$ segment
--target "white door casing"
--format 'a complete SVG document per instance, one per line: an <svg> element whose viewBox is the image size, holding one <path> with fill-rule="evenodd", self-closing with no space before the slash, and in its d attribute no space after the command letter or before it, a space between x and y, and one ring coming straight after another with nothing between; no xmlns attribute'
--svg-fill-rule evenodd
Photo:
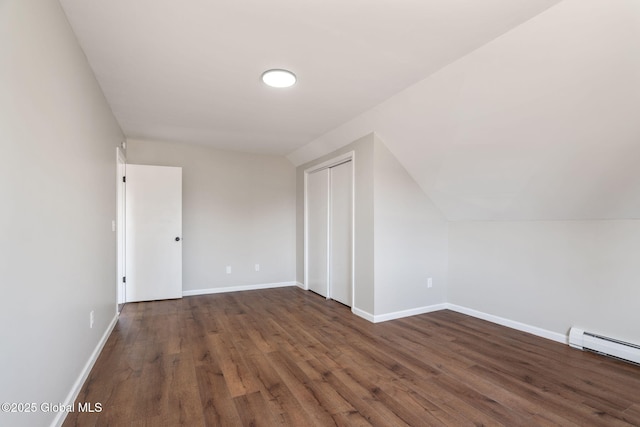
<svg viewBox="0 0 640 427"><path fill-rule="evenodd" d="M137 165L127 164L126 171L126 302L182 298L182 168L176 167Z"/></svg>
<svg viewBox="0 0 640 427"><path fill-rule="evenodd" d="M116 183L117 193L117 221L116 219L117 244L117 307L119 312L126 301L126 284L123 279L126 274L126 239L125 232L126 228L125 221L126 193L124 179L126 172L126 159L124 154L120 148L116 148L117 179Z"/></svg>

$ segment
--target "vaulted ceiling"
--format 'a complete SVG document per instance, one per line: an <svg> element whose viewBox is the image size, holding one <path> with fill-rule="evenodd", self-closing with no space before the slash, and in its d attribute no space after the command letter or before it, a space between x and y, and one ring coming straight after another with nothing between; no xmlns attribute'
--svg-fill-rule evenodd
<svg viewBox="0 0 640 427"><path fill-rule="evenodd" d="M560 3L339 127L289 155L290 160L298 165L374 130L449 220L550 220L639 219L640 214L640 3L636 0L565 0Z"/></svg>
<svg viewBox="0 0 640 427"><path fill-rule="evenodd" d="M412 0L408 1L208 0L112 0L108 1L60 0L113 111L127 137L203 144L223 149L286 155L296 166L375 131L449 220L640 219L640 119L640 3L636 0ZM261 84L260 73L271 68L289 68L299 76L297 85L279 91Z"/></svg>
<svg viewBox="0 0 640 427"><path fill-rule="evenodd" d="M378 0L188 0L111 0L107 1L61 0L62 5L120 125L128 137L198 143L226 149L284 155L300 147L543 11L559 0L404 0L400 1ZM288 68L298 75L298 85L286 90L277 90L264 86L260 80L261 72L271 68Z"/></svg>

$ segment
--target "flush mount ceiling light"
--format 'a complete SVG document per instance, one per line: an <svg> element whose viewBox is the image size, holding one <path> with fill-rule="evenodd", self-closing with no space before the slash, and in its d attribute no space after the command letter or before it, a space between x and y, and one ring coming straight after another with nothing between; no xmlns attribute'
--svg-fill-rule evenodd
<svg viewBox="0 0 640 427"><path fill-rule="evenodd" d="M296 76L291 72L287 70L281 69L270 69L272 70L265 71L262 75L262 81L269 86L277 88L284 88L292 86L296 83Z"/></svg>

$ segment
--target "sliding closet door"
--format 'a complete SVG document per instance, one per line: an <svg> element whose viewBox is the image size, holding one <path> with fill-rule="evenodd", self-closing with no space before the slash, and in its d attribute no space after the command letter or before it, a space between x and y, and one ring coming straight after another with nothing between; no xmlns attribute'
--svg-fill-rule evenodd
<svg viewBox="0 0 640 427"><path fill-rule="evenodd" d="M348 306L352 306L352 173L352 162L350 161L330 168L330 229L329 249L330 258L329 266L330 281L330 298L340 302Z"/></svg>
<svg viewBox="0 0 640 427"><path fill-rule="evenodd" d="M313 291L323 296L328 297L328 227L329 205L329 169L326 169L308 174L307 180L307 274L308 288Z"/></svg>

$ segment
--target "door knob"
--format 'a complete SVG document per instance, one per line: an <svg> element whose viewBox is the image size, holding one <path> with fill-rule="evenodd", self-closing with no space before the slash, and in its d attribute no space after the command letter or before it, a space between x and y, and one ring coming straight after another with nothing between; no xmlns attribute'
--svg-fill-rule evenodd
<svg viewBox="0 0 640 427"><path fill-rule="evenodd" d="M175 241L178 242L181 240L180 237L175 237Z"/></svg>

